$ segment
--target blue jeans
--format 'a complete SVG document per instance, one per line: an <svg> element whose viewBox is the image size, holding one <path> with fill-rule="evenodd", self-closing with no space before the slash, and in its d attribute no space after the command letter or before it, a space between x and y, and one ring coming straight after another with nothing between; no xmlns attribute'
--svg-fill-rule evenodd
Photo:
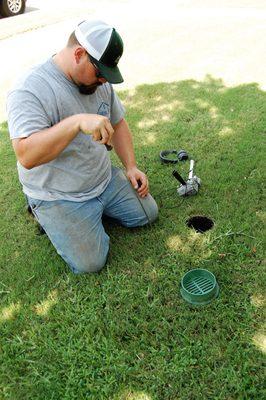
<svg viewBox="0 0 266 400"><path fill-rule="evenodd" d="M100 196L84 202L75 202L62 200L50 201L45 201L33 199L28 197L28 201L36 218L45 231L58 253L66 262L74 273L99 272L105 265L109 249L109 237L105 231L102 222L103 215L113 218L126 227L134 227L143 226L154 221L157 218L158 212L157 204L150 194L145 198L141 198L133 188L120 168L112 167L112 177L110 182L105 190Z"/></svg>

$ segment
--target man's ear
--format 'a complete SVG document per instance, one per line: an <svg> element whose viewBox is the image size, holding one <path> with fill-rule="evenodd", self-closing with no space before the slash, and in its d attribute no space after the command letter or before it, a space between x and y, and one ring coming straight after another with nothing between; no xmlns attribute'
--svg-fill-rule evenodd
<svg viewBox="0 0 266 400"><path fill-rule="evenodd" d="M82 57L86 54L86 50L82 47L77 47L74 52L74 55L76 63L79 64Z"/></svg>

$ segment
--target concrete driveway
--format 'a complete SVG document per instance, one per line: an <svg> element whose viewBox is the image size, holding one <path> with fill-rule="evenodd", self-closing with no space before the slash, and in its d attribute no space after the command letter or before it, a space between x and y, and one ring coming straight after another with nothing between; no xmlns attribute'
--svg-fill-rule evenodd
<svg viewBox="0 0 266 400"><path fill-rule="evenodd" d="M15 17L0 19L0 43L1 65L0 92L0 121L6 120L5 101L7 92L22 71L56 53L64 44L77 23L86 18L95 18L102 19L114 25L124 39L125 51L120 63L120 68L125 79L124 83L116 86L116 90L133 89L137 84L148 83L178 81L186 79L202 80L208 75L222 80L228 86L244 83L257 82L264 91L266 87L266 53L265 49L266 27L266 0L204 0L200 2L196 0L164 0L161 4L148 0L114 0L110 1L102 0L71 0L28 0L26 14Z"/></svg>

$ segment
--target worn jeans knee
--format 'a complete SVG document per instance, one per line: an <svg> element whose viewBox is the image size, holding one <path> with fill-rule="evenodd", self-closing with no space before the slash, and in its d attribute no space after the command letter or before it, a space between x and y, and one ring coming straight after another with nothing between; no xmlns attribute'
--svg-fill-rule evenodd
<svg viewBox="0 0 266 400"><path fill-rule="evenodd" d="M155 221L158 215L158 208L156 203L152 196L149 193L145 198L141 198L128 180L123 171L117 168L112 168L112 179L106 190L100 197L101 200L104 205L104 214L119 221L124 226L130 228L138 227L146 225Z"/></svg>
<svg viewBox="0 0 266 400"><path fill-rule="evenodd" d="M79 244L75 243L75 246L73 243L71 255L65 248L65 251L60 253L61 257L65 260L71 269L75 274L94 273L100 272L103 268L105 266L109 250L109 237L102 229L102 235L98 236L98 240L93 240L89 242L85 241Z"/></svg>
<svg viewBox="0 0 266 400"><path fill-rule="evenodd" d="M36 217L54 246L58 253L68 265L73 272L77 274L95 272L99 272L105 265L109 249L109 237L106 233L101 222L102 206L100 202L95 199L83 203L64 201L55 201L51 202L41 201L29 198L30 204Z"/></svg>
<svg viewBox="0 0 266 400"><path fill-rule="evenodd" d="M69 263L70 266L72 270L75 274L98 273L102 270L106 263L107 257L107 255L103 256L102 254L90 254L90 255L87 259L79 260L80 262L75 261L75 264Z"/></svg>
<svg viewBox="0 0 266 400"><path fill-rule="evenodd" d="M139 200L147 217L147 223L153 223L158 217L158 207L156 202L153 197L149 194L144 198L139 197Z"/></svg>

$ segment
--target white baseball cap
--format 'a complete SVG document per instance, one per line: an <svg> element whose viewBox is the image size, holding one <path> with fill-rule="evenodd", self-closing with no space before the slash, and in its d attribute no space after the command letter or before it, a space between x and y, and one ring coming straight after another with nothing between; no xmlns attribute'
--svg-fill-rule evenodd
<svg viewBox="0 0 266 400"><path fill-rule="evenodd" d="M75 36L80 44L88 53L92 62L96 65L99 70L101 75L110 83L119 83L123 82L123 78L117 66L123 52L123 42L120 36L114 28L102 21L96 20L87 20L78 24L75 30Z"/></svg>

